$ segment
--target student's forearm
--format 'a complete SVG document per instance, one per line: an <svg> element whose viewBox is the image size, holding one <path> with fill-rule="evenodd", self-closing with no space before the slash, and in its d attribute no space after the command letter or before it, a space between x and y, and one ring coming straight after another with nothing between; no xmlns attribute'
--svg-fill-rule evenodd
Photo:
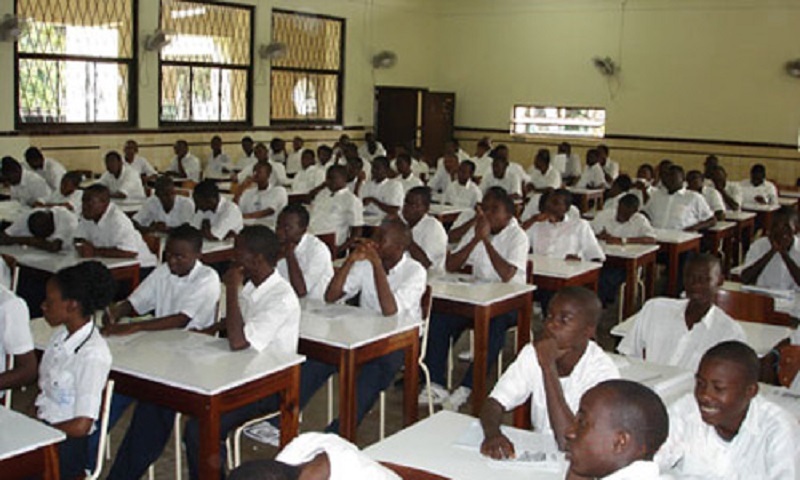
<svg viewBox="0 0 800 480"><path fill-rule="evenodd" d="M455 272L461 269L464 265L475 247L480 241L478 238L472 238L461 250L448 253L446 259L446 269L451 272Z"/></svg>
<svg viewBox="0 0 800 480"><path fill-rule="evenodd" d="M64 432L69 437L84 437L88 435L94 422L91 418L85 417L79 417L59 423L52 424L52 426Z"/></svg>
<svg viewBox="0 0 800 480"><path fill-rule="evenodd" d="M395 215L399 212L399 207L390 205L373 198L372 203L377 206L377 207L388 215Z"/></svg>
<svg viewBox="0 0 800 480"><path fill-rule="evenodd" d="M537 215L533 215L522 223L521 228L522 226L522 229L527 231L533 224L537 222Z"/></svg>
<svg viewBox="0 0 800 480"><path fill-rule="evenodd" d="M248 348L250 344L247 340L244 333L244 323L239 304L238 288L226 288L226 316L225 321L230 350L242 350Z"/></svg>
<svg viewBox="0 0 800 480"><path fill-rule="evenodd" d="M724 190L718 190L720 193L724 201L728 208L732 210L738 210L740 205L735 199Z"/></svg>
<svg viewBox="0 0 800 480"><path fill-rule="evenodd" d="M789 271L796 285L800 285L800 268L791 257L787 252L781 252L781 256Z"/></svg>
<svg viewBox="0 0 800 480"><path fill-rule="evenodd" d="M772 259L777 252L773 249L770 250L750 266L745 268L741 273L741 279L744 284L755 284L758 278L766 266Z"/></svg>
<svg viewBox="0 0 800 480"><path fill-rule="evenodd" d="M38 372L36 355L32 350L23 354L18 355L14 355L14 368L6 371L0 374L0 390L4 390L21 386L31 384L36 380Z"/></svg>
<svg viewBox="0 0 800 480"><path fill-rule="evenodd" d="M339 300L344 295L344 285L350 270L354 262L348 257L341 268L337 271L336 271L327 288L325 294L325 301L328 303L333 303Z"/></svg>
<svg viewBox="0 0 800 480"><path fill-rule="evenodd" d="M412 258L413 258L423 265L426 269L430 267L432 263L428 257L425 251L418 245L413 240L409 247L409 252Z"/></svg>
<svg viewBox="0 0 800 480"><path fill-rule="evenodd" d="M301 267L294 252L292 252L286 256L286 260L289 274L290 283L296 294L300 298L307 296L307 288Z"/></svg>
<svg viewBox="0 0 800 480"><path fill-rule="evenodd" d="M485 438L490 438L501 434L500 428L505 410L499 402L493 398L489 397L485 402L480 413L480 422Z"/></svg>
<svg viewBox="0 0 800 480"><path fill-rule="evenodd" d="M269 209L261 210L257 211L246 214L243 215L243 218L251 219L255 219L268 217L274 214L275 210L271 208L267 208Z"/></svg>
<svg viewBox="0 0 800 480"><path fill-rule="evenodd" d="M482 241L487 252L493 267L500 277L503 282L507 282L511 280L516 273L517 268L506 261L496 250L488 239Z"/></svg>
<svg viewBox="0 0 800 480"><path fill-rule="evenodd" d="M136 252L127 251L112 247L95 247L95 256L99 257L118 258L134 258L138 255Z"/></svg>
<svg viewBox="0 0 800 480"><path fill-rule="evenodd" d="M565 437L566 431L572 423L574 419L574 415L565 399L557 370L554 364L552 366L542 368L544 386L548 415L559 449L563 451L565 447Z"/></svg>
<svg viewBox="0 0 800 480"><path fill-rule="evenodd" d="M697 231L706 229L714 226L717 221L713 215L708 219L700 222L685 229L687 231Z"/></svg>
<svg viewBox="0 0 800 480"><path fill-rule="evenodd" d="M398 311L398 309L394 295L391 290L386 273L379 261L376 265L374 262L372 266L373 274L373 280L375 284L383 316L388 316L395 315Z"/></svg>
<svg viewBox="0 0 800 480"><path fill-rule="evenodd" d="M54 253L60 251L63 243L62 240L54 240L50 241L45 239L41 239L34 237L30 239L29 245L35 248Z"/></svg>
<svg viewBox="0 0 800 480"><path fill-rule="evenodd" d="M138 314L137 313L130 302L131 301L125 300L110 307L109 310L110 316L113 323L117 323L121 318L128 317Z"/></svg>
<svg viewBox="0 0 800 480"><path fill-rule="evenodd" d="M180 329L184 328L189 324L190 319L186 314L179 314L156 318L148 321L137 322L135 325L137 326L137 330L142 331L154 331L163 330Z"/></svg>
<svg viewBox="0 0 800 480"><path fill-rule="evenodd" d="M451 242L456 242L460 241L463 237L475 223L475 219L473 218L462 225L451 229L448 235L448 240Z"/></svg>

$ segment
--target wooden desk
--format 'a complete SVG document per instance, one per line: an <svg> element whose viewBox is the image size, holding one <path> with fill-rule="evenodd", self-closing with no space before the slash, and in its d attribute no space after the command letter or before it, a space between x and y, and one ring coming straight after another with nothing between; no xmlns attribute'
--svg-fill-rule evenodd
<svg viewBox="0 0 800 480"><path fill-rule="evenodd" d="M453 223L461 213L470 209L463 207L459 207L450 205L438 204L430 204L429 214L437 219L444 224Z"/></svg>
<svg viewBox="0 0 800 480"><path fill-rule="evenodd" d="M571 286L585 286L596 292L598 288L599 274L603 264L598 262L566 260L539 255L529 255L528 259L533 263L533 284L540 289L554 292L564 287Z"/></svg>
<svg viewBox="0 0 800 480"><path fill-rule="evenodd" d="M718 221L714 226L701 232L708 243L711 253L722 258L723 273L726 274L730 271L732 264L731 258L733 254L733 243L737 226L736 222L730 221Z"/></svg>
<svg viewBox="0 0 800 480"><path fill-rule="evenodd" d="M114 198L110 201L114 204L127 215L130 217L136 214L142 207L146 199L147 198L129 199L118 199Z"/></svg>
<svg viewBox="0 0 800 480"><path fill-rule="evenodd" d="M599 211L603 208L604 198L604 189L588 189L573 187L566 188L571 192L577 205L582 213L586 213L590 208L590 202L593 201L595 202L594 208Z"/></svg>
<svg viewBox="0 0 800 480"><path fill-rule="evenodd" d="M756 214L756 218L755 222L757 230L761 230L766 233L769 230L774 212L780 209L780 204L774 204L762 205L760 204L742 204L742 210Z"/></svg>
<svg viewBox="0 0 800 480"><path fill-rule="evenodd" d="M417 420L418 408L418 387L419 329L422 324L421 319L395 316L387 317L369 310L345 305L327 305L320 301L302 300L302 313L299 349L301 353L318 361L339 366L339 407L340 435L355 443L357 428L357 395L356 382L360 366L369 361L399 350L405 352L404 393L404 425L409 426Z"/></svg>
<svg viewBox="0 0 800 480"><path fill-rule="evenodd" d="M606 255L605 266L624 269L626 273L625 290L623 301L623 315L627 317L635 313L636 306L635 302L638 283L638 272L641 267L644 271L645 285L644 301L654 296L655 276L656 257L660 247L654 244L640 244L610 245L606 243L600 243Z"/></svg>
<svg viewBox="0 0 800 480"><path fill-rule="evenodd" d="M755 220L756 214L750 212L734 211L729 211L725 213L726 221L735 221L736 227L734 238L732 255L733 259L732 266L741 264L746 251L748 250L755 233Z"/></svg>
<svg viewBox="0 0 800 480"><path fill-rule="evenodd" d="M429 277L429 283L433 290L433 312L453 314L473 319L474 339L473 384L472 398L473 414L478 415L487 395L486 374L489 334L489 323L493 317L513 311L518 311L517 351L521 350L530 340L532 309L534 286L511 283L482 283L467 275L457 274L447 274L435 277Z"/></svg>
<svg viewBox="0 0 800 480"><path fill-rule="evenodd" d="M772 319L773 323L781 325L790 325L795 324L800 317L800 299L797 292L781 292L749 285L745 285L738 281L724 281L722 288L727 290L736 291L743 291L770 296L774 299L774 311L772 315ZM744 265L733 270L733 274L739 277Z"/></svg>
<svg viewBox="0 0 800 480"><path fill-rule="evenodd" d="M24 205L17 201L13 200L0 201L0 222L4 222L13 223L23 215L28 213L32 210L29 206Z"/></svg>
<svg viewBox="0 0 800 480"><path fill-rule="evenodd" d="M61 431L51 427L39 421L7 408L0 408L0 468L3 472L2 477L8 479L42 478L46 480L56 480L60 479L58 452L58 443L66 439L66 435Z"/></svg>
<svg viewBox="0 0 800 480"><path fill-rule="evenodd" d="M677 297L680 292L678 292L678 286L679 258L682 253L689 251L699 252L702 235L692 232L687 232L675 230L656 229L656 238L662 252L666 254L668 259L667 268L668 281L667 292L667 296Z"/></svg>
<svg viewBox="0 0 800 480"><path fill-rule="evenodd" d="M233 260L234 254L234 242L231 238L230 240L212 241L204 239L201 258L204 263L211 264Z"/></svg>

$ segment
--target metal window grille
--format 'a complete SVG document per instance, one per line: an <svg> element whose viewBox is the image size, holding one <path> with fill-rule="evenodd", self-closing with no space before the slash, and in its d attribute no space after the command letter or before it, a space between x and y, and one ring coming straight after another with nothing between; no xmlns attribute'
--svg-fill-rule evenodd
<svg viewBox="0 0 800 480"><path fill-rule="evenodd" d="M512 108L511 121L511 133L524 136L549 135L603 138L605 132L606 112L604 108L582 107L560 107L525 105L516 105Z"/></svg>

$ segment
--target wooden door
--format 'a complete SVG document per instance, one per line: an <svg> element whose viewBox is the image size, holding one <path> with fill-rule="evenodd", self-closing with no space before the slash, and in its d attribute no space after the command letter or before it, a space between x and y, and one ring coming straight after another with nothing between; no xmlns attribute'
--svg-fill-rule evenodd
<svg viewBox="0 0 800 480"><path fill-rule="evenodd" d="M416 146L419 117L419 103L420 95L424 90L417 88L395 87L381 87L375 87L375 96L374 107L376 135L390 153L395 146L400 144Z"/></svg>
<svg viewBox="0 0 800 480"><path fill-rule="evenodd" d="M445 143L453 137L454 129L455 94L448 92L425 92L423 99L422 132L422 145L424 158L431 164L443 155Z"/></svg>

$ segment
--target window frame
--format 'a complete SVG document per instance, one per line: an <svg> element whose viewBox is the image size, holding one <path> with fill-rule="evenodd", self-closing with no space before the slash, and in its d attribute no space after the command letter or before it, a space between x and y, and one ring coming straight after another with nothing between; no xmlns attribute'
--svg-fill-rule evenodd
<svg viewBox="0 0 800 480"><path fill-rule="evenodd" d="M343 17L337 17L332 15L303 12L279 8L272 8L270 16L271 28L271 36L274 35L275 27L274 13L277 13L336 21L340 23L339 54L339 69L335 71L323 69L309 69L293 67L276 67L270 64L270 86L269 90L270 100L270 112L269 119L270 125L275 125L283 127L296 127L305 128L317 126L343 126L345 68L346 52L345 52L347 28L347 19ZM272 71L329 75L335 72L337 77L337 90L336 119L330 120L310 119L306 120L292 119L273 119L272 90L273 86L272 77Z"/></svg>
<svg viewBox="0 0 800 480"><path fill-rule="evenodd" d="M82 55L67 55L32 53L20 53L19 48L19 42L14 42L14 124L15 130L36 133L79 133L84 132L89 133L128 130L138 125L138 96L139 34L138 30L139 20L139 0L131 0L131 40L132 44L131 57L127 59L119 57L94 57ZM126 65L128 69L128 88L127 92L128 106L128 119L124 121L106 122L49 122L33 123L23 122L20 113L20 59L44 60L79 61L120 65ZM19 0L14 0L13 11L17 15Z"/></svg>
<svg viewBox="0 0 800 480"><path fill-rule="evenodd" d="M239 9L249 11L250 19L249 65L245 67L208 62L197 62L169 60L164 61L158 51L158 123L159 127L167 127L182 130L205 130L210 126L214 126L231 128L248 127L253 126L253 109L254 97L253 93L255 34L256 6L243 4L205 0L178 0L176 1ZM190 71L190 92L192 87L192 67L203 68L214 68L240 71L247 70L247 91L245 97L245 117L244 121L236 120L232 121L214 120L205 121L197 120L176 121L172 120L162 120L163 80L163 68L164 64L175 67L188 67ZM157 0L159 7L159 19L158 24L160 29L163 15L162 0Z"/></svg>
<svg viewBox="0 0 800 480"><path fill-rule="evenodd" d="M513 136L532 138L548 137L582 139L601 139L606 137L607 118L608 108L600 106L570 105L547 105L528 103L514 103L511 108L511 117L509 127L509 133ZM515 131L515 126L521 124L527 124L523 122L516 121L515 112L517 108L521 108L548 109L548 108L578 110L601 110L605 113L606 117L603 124L603 134L599 136L582 134L572 132L566 133L554 133L550 132L542 133L519 133ZM553 122L554 125L560 125L556 122ZM534 124L534 122L529 122L528 124Z"/></svg>

